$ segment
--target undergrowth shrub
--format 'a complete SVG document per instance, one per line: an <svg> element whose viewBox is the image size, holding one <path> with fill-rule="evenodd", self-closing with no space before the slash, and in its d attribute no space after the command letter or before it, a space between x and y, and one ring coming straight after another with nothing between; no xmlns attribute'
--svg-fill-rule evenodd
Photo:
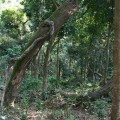
<svg viewBox="0 0 120 120"><path fill-rule="evenodd" d="M21 98L20 102L25 109L27 109L32 101L34 101L39 92L38 91L40 90L41 86L41 80L39 80L41 79L37 80L33 78L29 77L25 79L24 79L21 86L19 91L19 95Z"/></svg>
<svg viewBox="0 0 120 120"><path fill-rule="evenodd" d="M96 101L90 102L89 107L88 105L88 110L89 110L91 114L96 115L99 117L103 118L104 117L108 116L108 110L109 106L108 102L104 99L97 99Z"/></svg>
<svg viewBox="0 0 120 120"><path fill-rule="evenodd" d="M40 79L36 80L35 78L29 77L25 79L24 79L21 86L20 91L20 93L24 91L35 90L39 90L40 89L42 84L42 80Z"/></svg>
<svg viewBox="0 0 120 120"><path fill-rule="evenodd" d="M38 99L37 98L34 104L38 110L44 110L45 109L45 105L44 102Z"/></svg>

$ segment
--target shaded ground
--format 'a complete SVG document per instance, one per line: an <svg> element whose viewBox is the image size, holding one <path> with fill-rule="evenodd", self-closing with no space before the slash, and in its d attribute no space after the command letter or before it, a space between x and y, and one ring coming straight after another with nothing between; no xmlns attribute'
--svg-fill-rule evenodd
<svg viewBox="0 0 120 120"><path fill-rule="evenodd" d="M83 110L73 108L71 109L47 109L47 108L41 111L42 110L38 110L33 106L32 108L31 106L27 112L27 118L26 120L98 120L98 118L94 116L90 115L89 114L82 111ZM19 111L18 113L18 111L14 109L15 110L9 110L9 112L7 114L10 116L5 120L25 120L25 117L23 117L22 112L24 111ZM1 118L0 120L2 120Z"/></svg>
<svg viewBox="0 0 120 120"><path fill-rule="evenodd" d="M83 113L81 110L76 109L72 109L67 111L68 110L59 110L47 109L42 112L42 113L31 110L28 111L28 118L27 116L28 120L42 120L43 117L43 120L96 120L98 119L93 116L91 116L88 114Z"/></svg>
<svg viewBox="0 0 120 120"><path fill-rule="evenodd" d="M11 108L7 110L4 111L6 111L4 115L3 114L3 119L1 118L0 120L111 120L108 118L104 118L100 119L95 116L91 115L85 110L81 109L79 105L79 107L77 107L71 102L68 99L66 100L59 94L51 97L47 100L46 101L42 101L42 100L33 96L32 97L32 102L30 102L30 104L26 106L25 103L20 102L19 106L16 104L15 108ZM34 100L36 99L37 101Z"/></svg>

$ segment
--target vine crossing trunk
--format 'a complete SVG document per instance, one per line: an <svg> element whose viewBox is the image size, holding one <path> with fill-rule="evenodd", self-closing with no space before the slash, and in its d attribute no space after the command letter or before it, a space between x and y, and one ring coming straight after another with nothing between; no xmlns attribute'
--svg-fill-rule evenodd
<svg viewBox="0 0 120 120"><path fill-rule="evenodd" d="M29 64L34 56L38 53L45 41L49 41L51 36L51 25L48 24L48 21L52 21L54 24L54 31L52 35L55 36L57 36L56 35L62 26L70 16L78 10L78 8L76 4L75 0L66 0L47 20L47 22L45 21L39 25L38 29L34 35L31 40L26 47L26 49L17 61L14 66L12 74L9 80L5 90L4 100L3 100L1 105L3 106L4 105L6 106L12 104L10 105L14 106L14 102L19 88L21 84L24 73L26 68Z"/></svg>

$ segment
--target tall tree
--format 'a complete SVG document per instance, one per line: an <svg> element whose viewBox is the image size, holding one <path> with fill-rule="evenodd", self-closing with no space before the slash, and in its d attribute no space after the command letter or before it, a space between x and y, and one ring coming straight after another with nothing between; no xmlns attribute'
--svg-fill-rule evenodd
<svg viewBox="0 0 120 120"><path fill-rule="evenodd" d="M114 48L114 74L113 89L113 96L112 109L111 116L111 120L120 120L120 0L115 0L115 33Z"/></svg>
<svg viewBox="0 0 120 120"><path fill-rule="evenodd" d="M62 26L71 15L75 13L78 9L78 8L76 4L76 0L66 0L49 18L40 24L35 34L34 35L31 40L26 47L26 49L17 61L14 66L12 75L11 76L6 87L4 95L4 100L2 101L2 105L6 105L4 106L10 105L14 106L15 97L16 97L18 90L22 81L23 76L26 68L29 64L34 56L38 53L42 46L45 42L45 41L49 41L51 37L55 37L58 32Z"/></svg>

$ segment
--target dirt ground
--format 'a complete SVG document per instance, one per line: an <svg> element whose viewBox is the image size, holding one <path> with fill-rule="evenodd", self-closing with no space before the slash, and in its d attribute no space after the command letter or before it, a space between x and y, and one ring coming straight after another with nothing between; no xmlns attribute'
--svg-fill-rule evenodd
<svg viewBox="0 0 120 120"><path fill-rule="evenodd" d="M26 106L20 100L20 103L15 104L15 106L14 108L10 108L4 111L4 112L3 116L2 114L0 120L110 120L110 118L101 118L101 119L93 115L90 115L88 111L86 109L82 109L80 106L76 106L73 104L69 104L67 100L66 102L63 97L57 96L53 97L50 98L50 99L43 101L42 100L42 104L41 104L41 100L35 98L38 102L38 103L34 101L34 102L30 102L30 106L29 104L26 109L24 106ZM34 100L34 97L32 97L33 99Z"/></svg>

